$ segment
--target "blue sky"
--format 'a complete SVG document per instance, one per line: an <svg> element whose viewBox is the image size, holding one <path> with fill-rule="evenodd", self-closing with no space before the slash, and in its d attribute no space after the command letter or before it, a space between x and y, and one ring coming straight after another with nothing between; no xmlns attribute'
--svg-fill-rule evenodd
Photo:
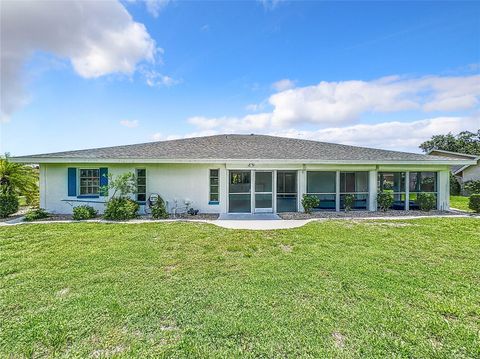
<svg viewBox="0 0 480 359"><path fill-rule="evenodd" d="M316 2L258 1L220 2L151 0L115 2L24 3L21 8L13 2L2 2L2 59L2 92L1 151L17 155L126 144L227 132L263 133L417 152L419 143L434 134L478 129L480 125L480 2ZM16 25L17 15L24 19L23 29Z"/></svg>

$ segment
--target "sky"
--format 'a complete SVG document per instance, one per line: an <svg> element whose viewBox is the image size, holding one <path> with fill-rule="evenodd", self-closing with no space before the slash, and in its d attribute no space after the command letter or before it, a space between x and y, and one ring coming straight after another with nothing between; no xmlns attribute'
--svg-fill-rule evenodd
<svg viewBox="0 0 480 359"><path fill-rule="evenodd" d="M467 130L476 131L480 128L480 2L444 1L393 2L331 1L181 1L177 0L119 1L21 1L1 0L0 5L0 62L0 154L23 155L156 141L223 133L246 133L267 134L419 153L418 145L433 135Z"/></svg>

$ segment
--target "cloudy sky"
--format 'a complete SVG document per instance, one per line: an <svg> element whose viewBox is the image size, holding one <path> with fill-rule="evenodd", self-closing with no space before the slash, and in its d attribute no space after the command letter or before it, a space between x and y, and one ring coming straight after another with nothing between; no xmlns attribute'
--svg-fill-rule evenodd
<svg viewBox="0 0 480 359"><path fill-rule="evenodd" d="M194 2L159 0L135 1L17 1L1 0L0 151L18 155L125 144L220 133L262 133L357 145L419 152L418 144L435 134L480 129L480 2L294 2L282 1Z"/></svg>

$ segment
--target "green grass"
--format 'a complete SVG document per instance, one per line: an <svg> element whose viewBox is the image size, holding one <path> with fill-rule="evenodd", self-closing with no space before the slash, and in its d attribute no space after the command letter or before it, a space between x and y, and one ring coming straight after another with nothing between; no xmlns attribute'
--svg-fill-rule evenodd
<svg viewBox="0 0 480 359"><path fill-rule="evenodd" d="M328 221L286 231L245 231L221 229L212 225L188 223L116 224L33 224L0 228L0 357L214 357L333 357L480 358L480 220L471 218L442 218L376 222Z"/></svg>
<svg viewBox="0 0 480 359"><path fill-rule="evenodd" d="M450 196L450 207L464 211L470 212L474 212L468 207L469 201L469 197L461 196Z"/></svg>

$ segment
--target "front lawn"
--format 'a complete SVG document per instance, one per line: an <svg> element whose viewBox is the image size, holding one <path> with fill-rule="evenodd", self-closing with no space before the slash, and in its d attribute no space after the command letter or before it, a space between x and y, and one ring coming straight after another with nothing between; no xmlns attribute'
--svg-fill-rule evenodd
<svg viewBox="0 0 480 359"><path fill-rule="evenodd" d="M69 224L33 224L0 228L0 357L39 357L50 356L73 357L275 357L411 357L480 358L480 220L473 218L429 218L398 221L326 221L291 230L275 231L246 231L222 229L212 225L188 223L110 224L87 223Z"/></svg>
<svg viewBox="0 0 480 359"><path fill-rule="evenodd" d="M461 196L450 196L450 207L464 211L471 212L473 212L473 210L469 209L468 204L469 206L469 197Z"/></svg>

